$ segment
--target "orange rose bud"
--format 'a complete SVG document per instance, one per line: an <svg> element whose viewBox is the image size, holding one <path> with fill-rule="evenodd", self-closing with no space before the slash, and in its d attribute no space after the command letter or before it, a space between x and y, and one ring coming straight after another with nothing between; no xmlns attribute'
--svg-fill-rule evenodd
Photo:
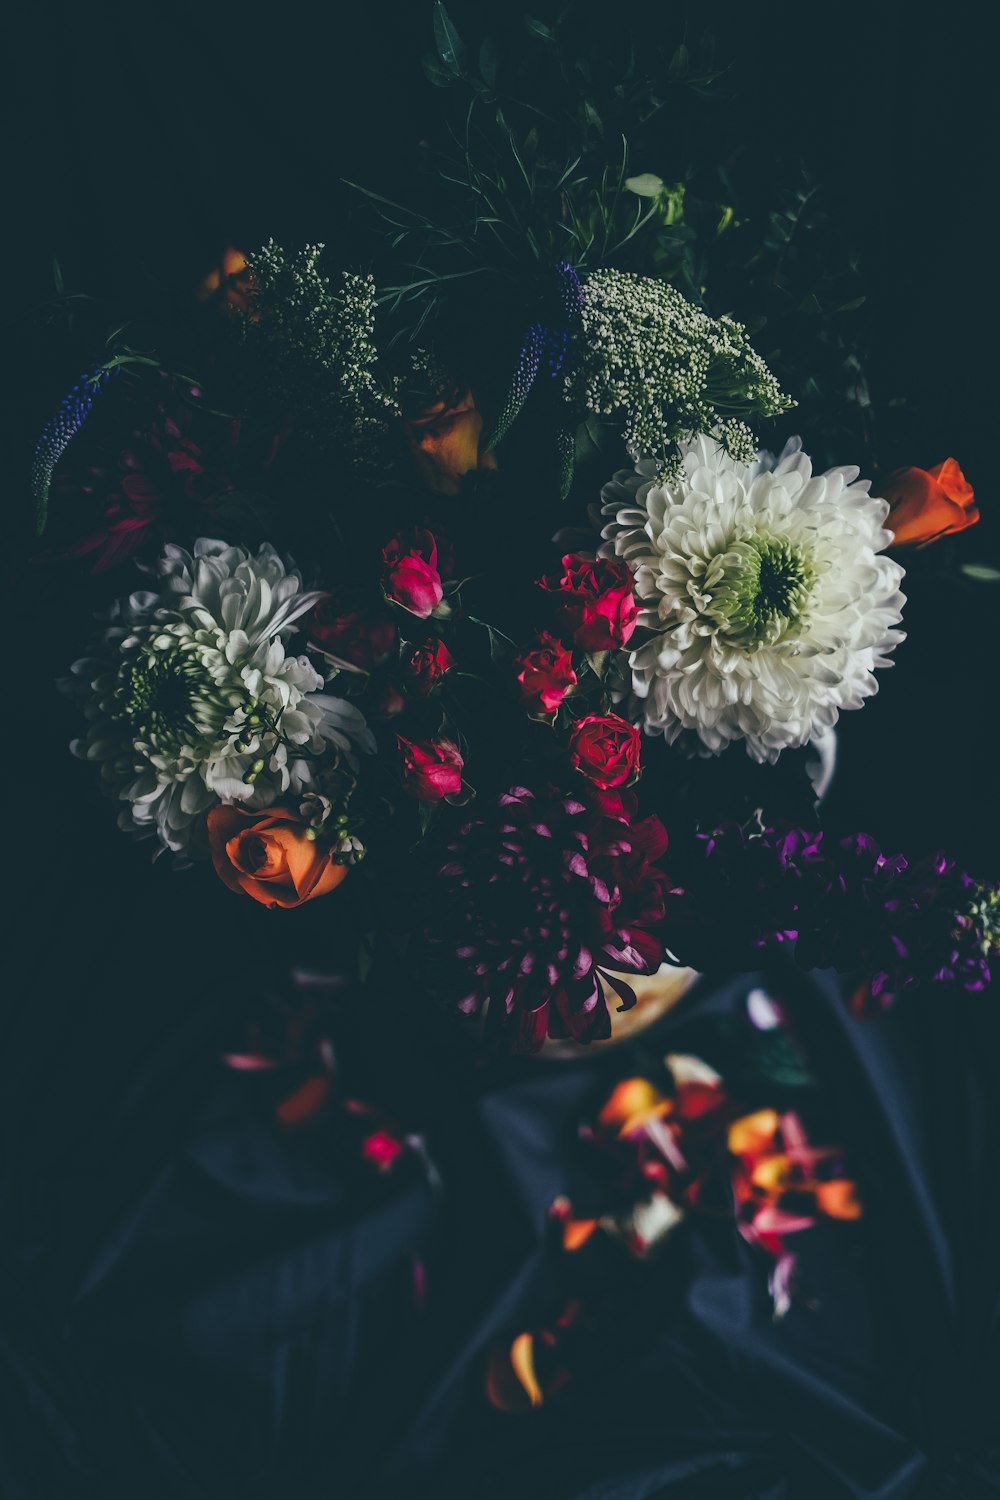
<svg viewBox="0 0 1000 1500"><path fill-rule="evenodd" d="M956 460L950 457L928 471L915 467L901 468L888 475L881 485L882 496L890 503L890 512L884 524L893 533L895 546L926 545L950 533L961 531L979 520L974 493Z"/></svg>
<svg viewBox="0 0 1000 1500"><path fill-rule="evenodd" d="M292 908L334 890L347 876L349 865L334 863L330 852L308 837L305 823L293 813L282 808L249 811L226 805L214 807L208 814L208 833L215 870L229 889L247 894L269 908Z"/></svg>
<svg viewBox="0 0 1000 1500"><path fill-rule="evenodd" d="M479 468L496 469L496 459L492 451L480 452L483 418L476 408L471 389L441 399L403 423L406 443L421 474L435 493L458 494L462 475Z"/></svg>

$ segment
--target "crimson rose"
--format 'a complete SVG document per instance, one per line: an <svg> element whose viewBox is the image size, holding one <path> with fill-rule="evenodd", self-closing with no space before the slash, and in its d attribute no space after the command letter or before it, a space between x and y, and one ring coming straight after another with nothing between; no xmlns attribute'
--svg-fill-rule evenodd
<svg viewBox="0 0 1000 1500"><path fill-rule="evenodd" d="M618 559L589 559L579 554L567 554L562 559L563 572L560 577L539 579L539 586L548 593L561 623L577 645L588 652L597 652L622 647L634 632L638 611L633 594L632 575L626 563Z"/></svg>
<svg viewBox="0 0 1000 1500"><path fill-rule="evenodd" d="M410 691L419 696L427 696L445 674L455 666L455 660L442 640L431 638L412 649L405 661L404 666Z"/></svg>
<svg viewBox="0 0 1000 1500"><path fill-rule="evenodd" d="M397 739L403 758L403 787L406 792L422 801L433 802L458 793L461 788L464 762L458 747L452 742L441 737L417 744L397 735Z"/></svg>
<svg viewBox="0 0 1000 1500"><path fill-rule="evenodd" d="M640 755L640 736L637 728L615 714L603 715L591 715L579 720L573 730L570 742L570 758L575 768L601 789L621 786L633 780L638 770Z"/></svg>
<svg viewBox="0 0 1000 1500"><path fill-rule="evenodd" d="M438 547L434 535L425 529L419 527L413 529L408 539L399 534L383 549L383 588L387 597L420 618L427 618L443 599L442 581L438 566Z"/></svg>
<svg viewBox="0 0 1000 1500"><path fill-rule="evenodd" d="M516 662L521 701L529 710L553 713L571 688L577 684L577 677L573 667L572 653L548 632L541 632L537 647L522 654Z"/></svg>
<svg viewBox="0 0 1000 1500"><path fill-rule="evenodd" d="M323 652L366 671L382 663L391 651L396 635L396 628L386 617L343 593L335 593L320 599L314 607L309 626L310 639Z"/></svg>

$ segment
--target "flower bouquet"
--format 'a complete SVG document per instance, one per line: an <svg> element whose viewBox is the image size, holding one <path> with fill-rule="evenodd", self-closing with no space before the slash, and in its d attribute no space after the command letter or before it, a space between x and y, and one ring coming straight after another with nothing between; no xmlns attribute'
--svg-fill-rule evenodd
<svg viewBox="0 0 1000 1500"><path fill-rule="evenodd" d="M88 570L107 586L102 625L63 683L79 704L75 754L92 763L122 827L180 870L199 865L218 877L206 900L258 902L261 945L285 912L319 901L336 928L340 887L354 887L359 967L388 950L427 1010L477 1028L501 1051L536 1052L546 1041L603 1042L636 1000L634 979L674 971L751 967L778 944L804 965L848 971L861 1010L928 982L983 989L1000 937L1000 893L985 871L966 875L944 854L909 862L862 831L821 825L840 715L862 709L905 638L904 562L978 519L972 490L955 460L864 479L839 448L845 410L870 449L862 372L844 353L850 297L813 328L802 309L772 315L762 355L740 307L793 274L791 219L758 224L668 178L652 123L664 101L636 65L605 91L540 21L508 58L484 39L474 59L439 0L425 71L459 124L432 149L410 204L360 190L349 257L277 245L227 252L176 317L115 332L40 436L31 477L43 563ZM825 396L767 351L813 335L844 376ZM668 87L707 89L712 76L683 50ZM825 458L814 462L792 430L799 420Z"/></svg>

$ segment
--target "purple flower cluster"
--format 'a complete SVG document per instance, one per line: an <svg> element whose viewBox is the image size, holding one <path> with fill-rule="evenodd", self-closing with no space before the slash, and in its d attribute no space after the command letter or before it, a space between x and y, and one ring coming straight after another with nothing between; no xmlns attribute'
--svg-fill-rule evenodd
<svg viewBox="0 0 1000 1500"><path fill-rule="evenodd" d="M792 942L801 966L861 972L868 976L863 1000L885 1003L901 991L932 981L952 981L971 991L981 990L990 980L989 956L997 951L997 890L979 885L942 854L911 864L901 855L887 856L872 837L864 833L837 840L821 832L729 824L699 838L699 854L685 873L684 889L668 898L667 927L668 944L695 965L717 967L721 956L737 965L746 963L752 951Z"/></svg>

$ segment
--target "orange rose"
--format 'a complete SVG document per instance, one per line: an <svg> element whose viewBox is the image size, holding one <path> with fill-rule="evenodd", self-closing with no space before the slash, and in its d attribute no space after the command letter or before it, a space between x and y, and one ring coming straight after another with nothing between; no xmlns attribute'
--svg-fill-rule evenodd
<svg viewBox="0 0 1000 1500"><path fill-rule="evenodd" d="M882 483L881 494L891 504L885 527L894 533L894 546L926 545L950 533L960 531L980 520L974 501L974 493L956 460L950 457L928 471L915 467L900 468L889 475Z"/></svg>
<svg viewBox="0 0 1000 1500"><path fill-rule="evenodd" d="M435 492L447 494L458 494L461 476L478 468L496 469L496 459L492 451L480 452L483 418L476 408L471 390L451 392L403 423L406 443L422 476Z"/></svg>
<svg viewBox="0 0 1000 1500"><path fill-rule="evenodd" d="M246 259L241 251L232 246L227 246L222 256L220 264L209 272L198 286L195 297L200 301L216 300L242 310L246 310L249 279Z"/></svg>
<svg viewBox="0 0 1000 1500"><path fill-rule="evenodd" d="M213 808L208 815L208 831L214 865L220 878L234 891L243 891L268 908L292 908L335 889L348 875L349 865L334 863L330 852L308 837L305 824L292 812L278 808L252 812L224 805Z"/></svg>

